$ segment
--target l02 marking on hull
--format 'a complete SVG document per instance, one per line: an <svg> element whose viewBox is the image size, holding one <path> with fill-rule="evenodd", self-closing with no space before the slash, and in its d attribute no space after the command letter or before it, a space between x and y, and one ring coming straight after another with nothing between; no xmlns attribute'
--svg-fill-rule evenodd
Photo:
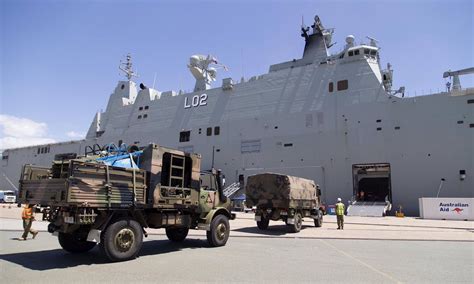
<svg viewBox="0 0 474 284"><path fill-rule="evenodd" d="M184 108L187 109L187 108L203 106L207 105L207 101L208 95L206 94L203 94L199 95L195 95L191 98L191 102L188 101L188 97L185 97L184 104Z"/></svg>

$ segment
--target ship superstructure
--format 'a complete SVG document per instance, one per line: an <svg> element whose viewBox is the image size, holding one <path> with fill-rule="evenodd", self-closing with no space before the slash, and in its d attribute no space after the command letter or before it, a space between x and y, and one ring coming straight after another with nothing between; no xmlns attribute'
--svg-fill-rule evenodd
<svg viewBox="0 0 474 284"><path fill-rule="evenodd" d="M197 81L193 93L178 93L174 91L159 91L134 82L130 56L123 68L128 80L119 81L104 111L96 114L84 140L4 150L1 169L14 183L19 179L21 166L26 163L48 166L56 154L65 153L85 154L109 143L144 146L151 142L203 155L203 168L221 168L226 175L227 183L241 188L248 175L264 172L275 172L313 179L321 186L323 201L332 205L337 197L369 203L402 205L407 214L418 215L418 197L436 196L441 185L440 196L459 197L473 197L474 190L474 89L453 88L444 92L418 97L403 97L404 87L392 88L393 71L390 65L383 69L380 63L380 51L376 39L370 39L368 44L356 44L353 36L348 36L343 50L335 54L329 54L333 30L324 28L318 16L311 27L302 26L301 31L305 44L302 58L269 66L269 73L236 82L229 78L222 79L222 85L211 89L218 68L222 67L213 56L194 55L188 67ZM2 188L9 188L5 179L1 179Z"/></svg>

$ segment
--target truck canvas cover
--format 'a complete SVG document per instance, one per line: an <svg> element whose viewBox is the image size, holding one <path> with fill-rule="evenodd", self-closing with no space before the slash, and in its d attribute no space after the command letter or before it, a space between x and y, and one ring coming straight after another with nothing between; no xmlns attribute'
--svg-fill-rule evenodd
<svg viewBox="0 0 474 284"><path fill-rule="evenodd" d="M248 177L246 188L246 202L247 206L256 206L279 207L283 208L292 207L311 207L315 205L316 201L316 187L314 181L298 177L272 173L265 173Z"/></svg>

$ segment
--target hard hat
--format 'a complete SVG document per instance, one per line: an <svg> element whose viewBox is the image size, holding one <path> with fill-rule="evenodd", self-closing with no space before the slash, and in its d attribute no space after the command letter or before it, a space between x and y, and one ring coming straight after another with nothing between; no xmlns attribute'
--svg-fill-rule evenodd
<svg viewBox="0 0 474 284"><path fill-rule="evenodd" d="M340 202L342 201L341 198L337 198L337 201Z"/></svg>

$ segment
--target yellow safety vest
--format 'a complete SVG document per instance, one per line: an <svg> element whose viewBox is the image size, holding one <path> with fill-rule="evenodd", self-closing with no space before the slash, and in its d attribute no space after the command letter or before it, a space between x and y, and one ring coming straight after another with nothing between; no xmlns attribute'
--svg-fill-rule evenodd
<svg viewBox="0 0 474 284"><path fill-rule="evenodd" d="M336 215L344 215L345 207L345 205L341 202L340 202L336 204Z"/></svg>

